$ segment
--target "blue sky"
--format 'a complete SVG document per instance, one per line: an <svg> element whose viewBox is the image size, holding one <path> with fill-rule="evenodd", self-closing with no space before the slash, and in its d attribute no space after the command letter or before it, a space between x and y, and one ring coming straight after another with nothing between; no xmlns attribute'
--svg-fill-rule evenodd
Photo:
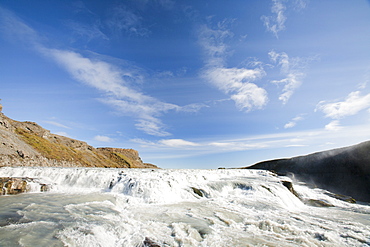
<svg viewBox="0 0 370 247"><path fill-rule="evenodd" d="M96 147L106 146L138 149L144 162L153 163L163 168L207 168L247 166L262 160L300 155L354 144L370 139L370 1L261 0L209 1L141 0L111 1L50 1L2 0L0 4L0 95L6 116L21 121L35 121L52 132L85 141Z"/></svg>

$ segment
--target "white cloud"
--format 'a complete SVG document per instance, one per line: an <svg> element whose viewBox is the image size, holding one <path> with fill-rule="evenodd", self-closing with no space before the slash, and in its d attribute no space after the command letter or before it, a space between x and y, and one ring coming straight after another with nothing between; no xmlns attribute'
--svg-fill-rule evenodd
<svg viewBox="0 0 370 247"><path fill-rule="evenodd" d="M261 18L268 31L272 32L277 38L279 32L284 30L285 28L285 22L287 18L286 18L285 14L286 6L283 4L284 0L272 0L273 3L271 9L273 16L262 16Z"/></svg>
<svg viewBox="0 0 370 247"><path fill-rule="evenodd" d="M59 127L67 129L71 129L71 128L67 126L57 122L53 121L43 121L46 123Z"/></svg>
<svg viewBox="0 0 370 247"><path fill-rule="evenodd" d="M77 80L101 91L107 95L101 101L114 107L121 112L137 118L137 122L136 127L150 135L163 136L171 135L163 130L165 126L158 117L171 110L179 112L194 112L199 111L205 104L191 104L183 106L179 106L174 104L162 102L154 98L132 88L131 83L143 80L143 76L135 70L125 69L121 69L110 63L97 59L87 58L78 53L72 51L51 49L43 49L43 52L54 59L64 68Z"/></svg>
<svg viewBox="0 0 370 247"><path fill-rule="evenodd" d="M206 58L206 65L210 67L223 67L225 64L225 58L228 54L228 47L225 43L225 39L232 37L233 33L227 29L218 27L217 29L212 29L205 25L202 25L199 30L199 42L205 54Z"/></svg>
<svg viewBox="0 0 370 247"><path fill-rule="evenodd" d="M123 71L111 64L97 59L92 59L85 57L78 53L66 50L48 49L41 50L47 55L51 57L60 64L76 79L88 85L96 88L112 95L119 97L126 97L135 101L145 101L150 99L150 97L146 96L141 93L129 88L129 80L136 80L135 75L128 71Z"/></svg>
<svg viewBox="0 0 370 247"><path fill-rule="evenodd" d="M234 91L242 88L244 84L257 79L264 75L264 71L259 69L251 70L253 69L237 68L223 68L215 67L205 71L205 76L211 81L220 89L226 93L234 92Z"/></svg>
<svg viewBox="0 0 370 247"><path fill-rule="evenodd" d="M226 59L228 55L228 47L225 43L225 39L233 36L233 33L225 28L227 21L218 24L216 29L212 29L205 25L200 28L199 35L200 43L205 53L205 61L206 65L201 76L221 91L229 96L235 102L237 109L249 111L256 109L260 109L266 105L268 100L267 93L265 89L259 87L251 82L262 78L265 74L265 72L261 66L253 69L231 67L233 68L226 68Z"/></svg>
<svg viewBox="0 0 370 247"><path fill-rule="evenodd" d="M284 126L285 129L290 128L292 128L296 126L297 122L304 120L304 115L306 114L299 114L286 124Z"/></svg>
<svg viewBox="0 0 370 247"><path fill-rule="evenodd" d="M291 128L295 126L296 126L297 122L300 121L304 120L303 115L304 114L299 115L293 118L291 121L284 125L285 130L287 128Z"/></svg>
<svg viewBox="0 0 370 247"><path fill-rule="evenodd" d="M362 96L360 91L356 91L350 93L345 99L344 101L329 103L325 101L321 101L317 106L315 111L319 110L323 112L326 117L334 119L340 119L349 116L355 115L361 111L365 109L370 109L370 94Z"/></svg>
<svg viewBox="0 0 370 247"><path fill-rule="evenodd" d="M134 139L130 141L140 144L141 148L164 159L169 158L168 153L168 148L171 148L171 157L191 157L208 154L217 153L223 153L239 151L260 150L266 149L270 151L275 150L281 150L283 155L287 155L287 151L283 148L290 147L301 148L301 154L305 154L334 148L352 145L368 140L370 137L370 125L344 126L339 126L339 123L332 122L330 130L330 125L325 129L314 129L302 131L277 133L273 134L251 136L245 137L241 137L234 139L218 139L216 138L199 140L195 142L178 139L160 140L156 142L139 139Z"/></svg>
<svg viewBox="0 0 370 247"><path fill-rule="evenodd" d="M331 121L329 124L328 123L325 127L326 130L333 131L338 131L342 129L344 127L340 126L339 120L335 120Z"/></svg>
<svg viewBox="0 0 370 247"><path fill-rule="evenodd" d="M75 79L87 85L95 88L104 94L101 101L114 107L122 113L132 116L137 120L136 127L141 130L151 135L165 136L171 134L164 130L165 126L159 118L163 114L171 110L178 112L196 112L207 105L202 104L191 104L183 106L179 106L174 104L163 102L153 97L147 95L135 89L132 84L139 85L145 78L144 73L138 68L131 66L126 62L108 57L103 57L93 53L94 57L88 57L74 51L57 49L51 49L42 44L38 34L31 28L24 23L12 13L0 7L0 31L5 34L11 36L12 41L16 38L30 46L40 53L52 59L58 63ZM117 9L113 18L123 18L116 24L119 29L135 32L139 32L140 18L136 16L128 10L123 7ZM171 4L171 1L164 0L159 4Z"/></svg>
<svg viewBox="0 0 370 247"><path fill-rule="evenodd" d="M219 89L225 93L230 95L230 98L235 101L236 105L240 110L244 110L249 111L255 108L260 109L265 106L268 100L267 93L263 88L259 88L256 84L250 82L262 77L264 75L264 71L260 69L232 68L219 68L215 67L209 69L204 72L203 77L207 79L211 83Z"/></svg>
<svg viewBox="0 0 370 247"><path fill-rule="evenodd" d="M98 135L94 137L94 140L101 142L104 142L109 143L113 142L113 139L107 136Z"/></svg>
<svg viewBox="0 0 370 247"><path fill-rule="evenodd" d="M289 122L286 124L284 126L285 130L287 128L291 128L295 126L296 124L296 122L292 121L290 122Z"/></svg>
<svg viewBox="0 0 370 247"><path fill-rule="evenodd" d="M228 148L234 145L234 143L224 142L213 142L208 145L222 148Z"/></svg>
<svg viewBox="0 0 370 247"><path fill-rule="evenodd" d="M303 76L303 74L302 73L298 73L294 74L295 73L289 73L285 79L279 80L273 80L272 83L280 84L284 84L283 92L282 93L279 97L279 101L280 100L284 103L282 104L286 104L290 98L294 93L295 90L300 87L302 83L301 79Z"/></svg>
<svg viewBox="0 0 370 247"><path fill-rule="evenodd" d="M298 11L306 7L307 3L307 0L296 0L292 1L282 0L272 0L272 4L271 11L272 15L270 16L262 16L261 19L263 21L264 25L268 31L274 34L277 39L278 37L278 33L286 29L285 24L285 23L287 19L285 12L287 8L286 4L284 3L291 4L293 9L297 11Z"/></svg>
<svg viewBox="0 0 370 247"><path fill-rule="evenodd" d="M300 11L300 10L305 8L307 6L308 2L308 0L294 0L293 2L295 10Z"/></svg>
<svg viewBox="0 0 370 247"><path fill-rule="evenodd" d="M163 139L165 140L160 140L158 143L165 146L172 147L177 147L175 148L182 147L194 147L199 146L199 144L192 142L181 139Z"/></svg>
<svg viewBox="0 0 370 247"><path fill-rule="evenodd" d="M67 137L71 138L70 137L66 132L65 132L57 132L54 134Z"/></svg>
<svg viewBox="0 0 370 247"><path fill-rule="evenodd" d="M136 122L138 123L134 125L138 128L137 129L141 130L150 135L159 136L167 136L171 135L170 133L163 130L165 126L158 119L144 120L146 119L141 119Z"/></svg>
<svg viewBox="0 0 370 247"><path fill-rule="evenodd" d="M301 85L303 79L306 75L301 71L305 70L307 59L295 58L291 58L284 52L278 53L272 50L268 53L270 57L270 59L280 67L281 74L285 76L285 78L280 80L274 80L270 82L280 85L279 84L284 85L282 92L279 97L279 98L285 105L293 94Z"/></svg>

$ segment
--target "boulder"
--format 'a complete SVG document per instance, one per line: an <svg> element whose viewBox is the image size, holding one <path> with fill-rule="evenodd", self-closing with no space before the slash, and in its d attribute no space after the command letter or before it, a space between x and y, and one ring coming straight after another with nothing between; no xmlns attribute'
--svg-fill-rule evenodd
<svg viewBox="0 0 370 247"><path fill-rule="evenodd" d="M7 177L3 178L0 178L0 185L2 189L2 194L5 195L13 195L21 193L27 192L29 188L29 186L27 186L27 182L26 179L18 178L14 178Z"/></svg>
<svg viewBox="0 0 370 247"><path fill-rule="evenodd" d="M22 193L29 192L31 187L29 183L34 183L39 184L40 188L40 192L45 192L50 190L50 185L44 184L39 182L35 179L29 178L28 177L24 178L4 177L0 177L0 181L1 195L14 195Z"/></svg>

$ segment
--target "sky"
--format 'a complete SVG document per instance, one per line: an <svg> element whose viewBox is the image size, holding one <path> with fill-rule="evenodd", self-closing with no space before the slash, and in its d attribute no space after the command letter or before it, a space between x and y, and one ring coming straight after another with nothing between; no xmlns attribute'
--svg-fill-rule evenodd
<svg viewBox="0 0 370 247"><path fill-rule="evenodd" d="M356 144L370 139L370 31L370 0L348 0L232 0L114 0L110 1L92 0L79 1L61 0L0 0L0 96L4 114L16 120L36 122L53 133L84 141L95 147L109 147L132 148L138 150L144 162L155 164L162 168L194 168L245 167L264 160L289 157Z"/></svg>

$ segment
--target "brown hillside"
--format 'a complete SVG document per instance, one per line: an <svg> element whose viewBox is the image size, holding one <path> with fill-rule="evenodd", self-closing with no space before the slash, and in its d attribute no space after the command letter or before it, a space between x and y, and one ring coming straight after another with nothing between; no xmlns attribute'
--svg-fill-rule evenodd
<svg viewBox="0 0 370 247"><path fill-rule="evenodd" d="M158 168L154 165L143 163L137 151L132 149L110 148L95 148L89 145L85 142L54 134L33 122L21 122L13 120L9 118L0 112L0 166L36 166L81 167L98 167L121 168Z"/></svg>

